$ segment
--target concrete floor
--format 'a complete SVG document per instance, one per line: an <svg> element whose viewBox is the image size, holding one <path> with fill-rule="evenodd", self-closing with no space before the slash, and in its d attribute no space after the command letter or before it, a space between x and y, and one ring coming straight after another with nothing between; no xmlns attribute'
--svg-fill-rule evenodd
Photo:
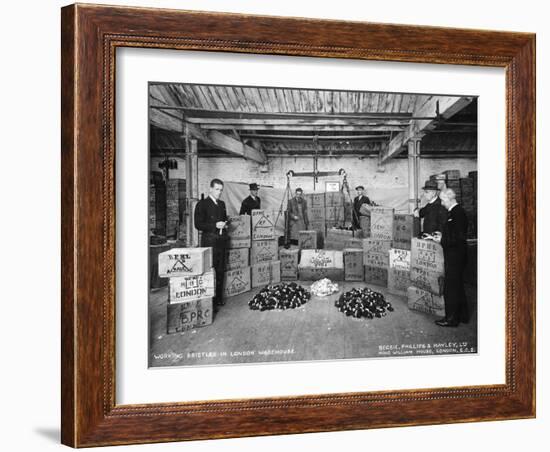
<svg viewBox="0 0 550 452"><path fill-rule="evenodd" d="M249 309L248 302L260 289L254 289L247 293L228 298L209 326L182 333L166 334L166 314L167 288L150 292L150 367L247 363L260 362L319 360L459 353L477 353L477 316L475 288L466 286L471 316L470 322L455 328L445 328L434 325L434 316L410 310L405 297L388 294L386 288L368 284L372 289L383 293L396 310L381 318L367 319L356 319L343 315L334 305L334 301L342 293L354 287L363 287L365 283L351 282L339 282L340 292L324 298L314 297L300 308L283 311L254 311ZM309 288L311 281L300 283Z"/></svg>

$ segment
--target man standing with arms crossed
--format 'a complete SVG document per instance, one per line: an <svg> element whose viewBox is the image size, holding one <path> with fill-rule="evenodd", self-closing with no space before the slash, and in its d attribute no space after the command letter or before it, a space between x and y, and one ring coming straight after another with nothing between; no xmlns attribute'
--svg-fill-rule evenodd
<svg viewBox="0 0 550 452"><path fill-rule="evenodd" d="M223 182L219 179L213 179L210 183L209 196L199 201L196 206L194 214L194 221L196 229L202 232L200 247L212 247L213 266L215 271L216 287L214 301L214 308L216 312L221 305L225 304L223 297L223 285L225 261L225 252L228 240L227 229L227 216L225 203L219 199L223 191Z"/></svg>

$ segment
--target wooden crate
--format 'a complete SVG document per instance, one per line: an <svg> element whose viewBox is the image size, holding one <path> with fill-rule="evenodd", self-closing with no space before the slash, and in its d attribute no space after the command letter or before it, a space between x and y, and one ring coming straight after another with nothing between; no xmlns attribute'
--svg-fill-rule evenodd
<svg viewBox="0 0 550 452"><path fill-rule="evenodd" d="M344 281L344 269L342 268L303 267L299 267L299 280L304 281L316 281L320 279L327 278L333 281Z"/></svg>
<svg viewBox="0 0 550 452"><path fill-rule="evenodd" d="M444 273L424 269L413 266L411 266L410 276L412 285L438 296L443 294L445 276L444 278Z"/></svg>
<svg viewBox="0 0 550 452"><path fill-rule="evenodd" d="M185 196L186 192L186 183L185 179L171 178L166 181L166 235L170 237L177 237L180 223L184 221L184 217L186 208Z"/></svg>
<svg viewBox="0 0 550 452"><path fill-rule="evenodd" d="M252 240L265 240L274 239L274 225L276 218L271 211L264 210L258 209L254 209L251 213Z"/></svg>
<svg viewBox="0 0 550 452"><path fill-rule="evenodd" d="M347 281L363 281L364 279L363 256L363 252L362 248L346 248L343 250L344 270L344 279Z"/></svg>
<svg viewBox="0 0 550 452"><path fill-rule="evenodd" d="M344 243L344 248L358 248L362 250L364 249L364 240L366 239L359 237L355 236L355 237L347 239ZM355 234L357 234L357 231L355 231Z"/></svg>
<svg viewBox="0 0 550 452"><path fill-rule="evenodd" d="M410 271L399 267L390 267L388 270L388 292L392 294L398 295L407 296L407 290L410 285L411 287Z"/></svg>
<svg viewBox="0 0 550 452"><path fill-rule="evenodd" d="M252 288L264 286L270 284L277 283L281 281L281 265L280 261L273 261L271 262L265 262L251 266L251 284Z"/></svg>
<svg viewBox="0 0 550 452"><path fill-rule="evenodd" d="M366 283L374 284L380 286L387 287L388 281L388 268L375 267L368 265L364 265L364 275L365 275L364 279Z"/></svg>
<svg viewBox="0 0 550 452"><path fill-rule="evenodd" d="M391 248L389 251L389 268L398 268L409 271L411 264L411 252L407 250L404 250L396 248Z"/></svg>
<svg viewBox="0 0 550 452"><path fill-rule="evenodd" d="M344 209L343 205L333 205L325 207L325 222L338 225L343 224L344 220Z"/></svg>
<svg viewBox="0 0 550 452"><path fill-rule="evenodd" d="M168 280L165 278L159 276L159 260L158 256L163 253L171 249L174 245L167 243L160 244L153 244L149 245L149 268L150 274L149 283L150 289L163 287L168 284Z"/></svg>
<svg viewBox="0 0 550 452"><path fill-rule="evenodd" d="M319 248L318 238L319 234L317 230L305 230L303 231L299 231L298 243L299 249L315 249Z"/></svg>
<svg viewBox="0 0 550 452"><path fill-rule="evenodd" d="M444 273L444 261L443 250L440 244L431 240L427 240L414 238L411 242L411 268L414 267L435 272Z"/></svg>
<svg viewBox="0 0 550 452"><path fill-rule="evenodd" d="M242 268L246 267L250 265L250 248L237 248L235 249L227 249L225 259L225 271L230 270L238 268Z"/></svg>
<svg viewBox="0 0 550 452"><path fill-rule="evenodd" d="M393 247L407 250L411 250L411 240L419 235L420 231L420 223L419 218L415 218L413 215L405 214L395 214L393 222Z"/></svg>
<svg viewBox="0 0 550 452"><path fill-rule="evenodd" d="M330 250L302 250L299 267L332 268L343 269L343 255L342 251Z"/></svg>
<svg viewBox="0 0 550 452"><path fill-rule="evenodd" d="M445 174L447 180L459 180L461 175L459 170L447 170L442 173Z"/></svg>
<svg viewBox="0 0 550 452"><path fill-rule="evenodd" d="M229 297L250 291L251 289L251 267L245 267L247 268L236 269L228 271L224 273L224 281L223 285L224 297Z"/></svg>
<svg viewBox="0 0 550 452"><path fill-rule="evenodd" d="M208 247L201 247L197 248L174 248L158 255L159 271L159 276L164 277L184 276L193 275L200 275L212 268L212 248Z"/></svg>
<svg viewBox="0 0 550 452"><path fill-rule="evenodd" d="M307 201L308 207L324 207L325 205L325 193L308 193L310 194L305 194L304 197Z"/></svg>
<svg viewBox="0 0 550 452"><path fill-rule="evenodd" d="M407 291L408 305L409 309L427 313L436 316L445 317L445 306L443 297L434 295L428 292L413 286L410 286Z"/></svg>
<svg viewBox="0 0 550 452"><path fill-rule="evenodd" d="M278 240L254 240L251 247L250 252L250 264L253 265L258 264L263 262L274 261L278 260Z"/></svg>
<svg viewBox="0 0 550 452"><path fill-rule="evenodd" d="M361 216L366 216L370 217L371 213L372 206L368 204L362 204L360 207L359 212Z"/></svg>
<svg viewBox="0 0 550 452"><path fill-rule="evenodd" d="M286 280L297 280L298 276L299 250L297 249L286 249L282 248L279 252L279 255L281 267L281 279Z"/></svg>
<svg viewBox="0 0 550 452"><path fill-rule="evenodd" d="M201 275L175 277L169 278L169 292L168 303L173 304L184 303L207 298L211 298L215 296L215 272L211 270Z"/></svg>
<svg viewBox="0 0 550 452"><path fill-rule="evenodd" d="M354 231L342 229L335 228L331 228L327 230L326 236L324 242L324 248L332 250L343 250L345 243L350 239L354 237Z"/></svg>
<svg viewBox="0 0 550 452"><path fill-rule="evenodd" d="M150 202L149 207L150 229L156 234L162 236L166 236L166 187L164 181L161 179L149 185Z"/></svg>
<svg viewBox="0 0 550 452"><path fill-rule="evenodd" d="M343 206L344 204L344 197L343 192L340 191L336 192L329 192L325 193L325 206Z"/></svg>
<svg viewBox="0 0 550 452"><path fill-rule="evenodd" d="M393 234L394 209L385 207L371 207L371 214L370 237L386 240L393 240Z"/></svg>
<svg viewBox="0 0 550 452"><path fill-rule="evenodd" d="M389 264L389 251L391 247L391 241L372 238L368 238L363 240L364 264L367 265L380 268L388 268Z"/></svg>
<svg viewBox="0 0 550 452"><path fill-rule="evenodd" d="M326 219L326 211L324 206L322 206L310 207L308 204L307 212L308 216L308 220L311 222L322 222L324 223Z"/></svg>
<svg viewBox="0 0 550 452"><path fill-rule="evenodd" d="M474 182L473 178L468 177L466 178L461 178L460 181L460 186L463 198L466 195L473 195L474 187Z"/></svg>
<svg viewBox="0 0 550 452"><path fill-rule="evenodd" d="M311 221L310 219L309 224L309 230L314 230L318 233L319 247L320 248L322 247L322 243L324 238L326 234L326 227L325 222L324 220L320 221Z"/></svg>
<svg viewBox="0 0 550 452"><path fill-rule="evenodd" d="M167 332L168 334L185 332L197 328L206 326L212 324L213 316L213 307L212 298L208 298L190 302L175 304L168 304L167 309Z"/></svg>
<svg viewBox="0 0 550 452"><path fill-rule="evenodd" d="M361 234L362 237L365 238L371 237L371 216L369 215L361 215L359 219L360 222Z"/></svg>
<svg viewBox="0 0 550 452"><path fill-rule="evenodd" d="M228 247L233 249L238 248L250 248L251 244L251 217L248 215L238 215L229 217L228 230Z"/></svg>

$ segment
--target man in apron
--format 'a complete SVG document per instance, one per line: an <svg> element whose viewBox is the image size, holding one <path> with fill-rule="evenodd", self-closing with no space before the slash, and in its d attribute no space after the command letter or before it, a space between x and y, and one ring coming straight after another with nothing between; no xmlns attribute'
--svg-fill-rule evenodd
<svg viewBox="0 0 550 452"><path fill-rule="evenodd" d="M300 187L295 190L295 196L289 200L287 212L289 227L289 234L291 243L296 244L298 243L299 231L304 230L308 230L309 224L307 213L307 203L303 196L303 191Z"/></svg>

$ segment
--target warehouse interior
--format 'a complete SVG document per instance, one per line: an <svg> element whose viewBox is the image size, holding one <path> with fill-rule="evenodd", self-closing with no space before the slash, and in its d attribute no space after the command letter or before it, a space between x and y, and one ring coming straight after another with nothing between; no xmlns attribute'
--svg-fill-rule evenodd
<svg viewBox="0 0 550 452"><path fill-rule="evenodd" d="M401 348L388 356L420 355L425 344L460 344L471 353L477 351L477 131L477 97L242 86L207 85L151 82L149 86L150 216L150 289L149 306L150 366L167 366L376 357L387 356L392 345L401 344ZM256 287L228 298L209 326L167 334L168 278L158 277L158 255L173 248L198 247L199 235L193 224L193 207L208 191L210 180L216 177L224 181L223 199L230 215L238 215L239 204L248 194L248 184L257 182L263 209L270 212L278 245L283 245L284 218L290 193L300 186L306 196L326 192L330 184L336 184L342 195L344 207L342 216L324 224L321 244L330 243L330 228L350 229L350 208L357 184L364 186L367 196L378 205L393 209L394 214L410 214L423 203L422 188L426 181L445 173L459 175L448 182L468 209L468 264L465 275L470 321L455 328L441 328L434 324L434 315L407 308L407 296L388 292L388 287L361 281L337 281L340 291L328 297L315 297L297 309L259 312L249 309L248 303L262 287ZM366 320L347 317L334 308L335 299L345 291L366 285L383 294L396 310L383 317ZM474 195L459 190L463 181L475 183ZM314 281L296 281L307 287Z"/></svg>

